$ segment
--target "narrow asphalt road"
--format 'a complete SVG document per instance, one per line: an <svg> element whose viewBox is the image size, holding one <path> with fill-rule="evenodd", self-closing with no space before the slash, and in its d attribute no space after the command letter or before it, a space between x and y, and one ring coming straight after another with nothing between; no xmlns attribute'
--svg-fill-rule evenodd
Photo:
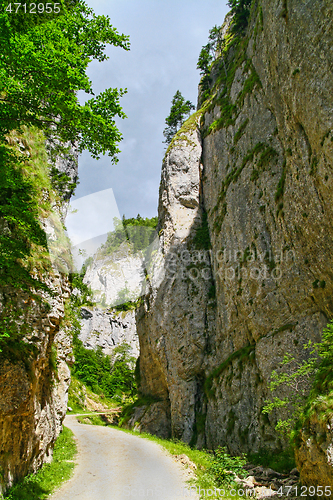
<svg viewBox="0 0 333 500"><path fill-rule="evenodd" d="M79 424L74 416L67 416L64 425L70 428L77 438L78 448L77 464L72 478L59 489L50 499L55 500L137 500L141 499L166 500L179 500L187 496L194 500L198 498L193 491L191 496L185 481L185 476L182 470L162 448L155 443L123 432L112 428L107 427Z"/></svg>

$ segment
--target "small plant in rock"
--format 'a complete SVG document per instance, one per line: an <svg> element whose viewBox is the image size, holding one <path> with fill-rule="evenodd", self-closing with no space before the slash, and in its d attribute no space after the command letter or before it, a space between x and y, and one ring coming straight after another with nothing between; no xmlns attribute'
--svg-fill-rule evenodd
<svg viewBox="0 0 333 500"><path fill-rule="evenodd" d="M236 474L239 477L246 477L246 471L242 468L246 464L246 460L242 457L233 457L228 454L226 448L218 447L215 451L212 460L212 464L210 468L210 473L214 476L218 486L230 485L234 482Z"/></svg>
<svg viewBox="0 0 333 500"><path fill-rule="evenodd" d="M305 360L299 361L289 353L286 354L281 366L282 370L280 373L273 371L270 386L272 393L279 388L284 390L288 389L288 395L282 398L275 396L273 399L266 401L266 405L263 409L263 413L270 413L277 409L283 408L285 413L284 418L280 418L275 429L279 431L284 435L293 437L295 426L300 427L301 423L306 419L306 415L310 408L323 398L330 395L333 387L332 365L333 361L333 321L331 321L323 331L321 342L314 344L310 342L304 345L304 349L311 351Z"/></svg>
<svg viewBox="0 0 333 500"><path fill-rule="evenodd" d="M263 409L263 414L269 414L278 409L283 409L284 416L278 420L275 429L286 437L289 437L291 432L302 412L306 402L318 361L318 357L313 349L308 359L300 362L293 356L287 352L281 364L282 372L272 371L271 380L269 387L273 394L279 388L289 391L285 397L274 396L272 400L265 400L266 404ZM313 347L310 341L304 348L309 349Z"/></svg>

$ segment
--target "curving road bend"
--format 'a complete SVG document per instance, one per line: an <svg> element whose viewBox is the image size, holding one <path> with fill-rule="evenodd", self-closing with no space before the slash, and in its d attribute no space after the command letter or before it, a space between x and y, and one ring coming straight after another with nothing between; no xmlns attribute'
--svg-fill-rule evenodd
<svg viewBox="0 0 333 500"><path fill-rule="evenodd" d="M183 471L162 448L155 443L123 432L112 428L107 427L79 424L74 416L67 416L64 424L72 430L77 440L78 446L77 465L72 478L66 483L52 496L51 500L145 500L178 500L185 498L198 499L197 495L186 486L185 476Z"/></svg>

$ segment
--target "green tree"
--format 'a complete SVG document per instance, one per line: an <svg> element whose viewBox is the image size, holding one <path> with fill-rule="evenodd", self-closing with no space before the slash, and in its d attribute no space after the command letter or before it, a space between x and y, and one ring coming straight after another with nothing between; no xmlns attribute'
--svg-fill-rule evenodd
<svg viewBox="0 0 333 500"><path fill-rule="evenodd" d="M0 285L27 289L43 286L31 273L25 263L32 253L33 246L47 247L46 236L39 223L40 192L30 176L25 173L29 155L20 153L20 142L17 138L28 128L43 132L54 152L66 152L65 143L77 146L80 152L86 148L96 157L101 153L108 153L112 161L117 161L117 143L122 139L115 123L114 116L125 117L119 102L120 96L126 91L114 89L109 89L90 99L83 106L79 102L77 93L80 89L93 96L92 83L86 74L87 67L92 58L101 61L106 60L105 49L107 43L129 50L128 37L119 34L111 25L108 17L95 15L82 0L62 1L60 13L28 15L20 8L16 14L14 4L11 12L5 9L9 2L1 2L0 19L0 212ZM16 146L9 145L10 133L12 143L16 141Z"/></svg>
<svg viewBox="0 0 333 500"><path fill-rule="evenodd" d="M111 44L129 50L128 37L119 34L106 16L96 16L83 0L69 2L61 2L61 12L57 15L24 15L23 10L10 13L3 8L8 3L3 1L0 13L0 139L13 130L20 130L23 125L34 125L44 132L54 146L68 142L77 146L79 151L88 149L94 158L107 152L113 162L117 161L117 144L121 139L121 135L115 123L115 116L125 117L119 102L120 98L127 90L109 89L90 99L84 104L79 103L77 92L81 91L94 96L92 84L86 73L87 66L92 59L100 61L107 59L105 52L106 44Z"/></svg>
<svg viewBox="0 0 333 500"><path fill-rule="evenodd" d="M131 356L131 347L126 343L124 343L119 345L113 350L112 359L111 378L112 396L120 397L123 394L130 396L134 396L136 394L135 367L136 360L135 357Z"/></svg>
<svg viewBox="0 0 333 500"><path fill-rule="evenodd" d="M155 230L157 225L158 219L157 217L143 219L139 214L136 218L130 218L126 219L124 215L121 222L118 218L114 218L114 230L108 233L107 239L105 243L101 245L100 250L101 254L104 255L111 254L119 249L119 248L124 242L128 242L131 246L134 253L136 253L141 250L145 250L152 242L155 236Z"/></svg>
<svg viewBox="0 0 333 500"><path fill-rule="evenodd" d="M270 400L265 401L266 404L263 409L263 413L269 414L278 408L282 413L283 417L279 419L275 428L279 432L287 437L289 437L297 421L303 412L318 364L318 356L314 348L307 360L299 361L293 356L287 353L284 357L281 366L282 370L279 372L273 370L269 387L273 395L280 387L280 394L288 394L281 397L276 395ZM314 347L310 343L304 347L309 349Z"/></svg>
<svg viewBox="0 0 333 500"><path fill-rule="evenodd" d="M221 55L224 68L226 75L227 71L222 51L223 44L222 31L220 26L215 25L214 27L209 30L209 40L207 44L202 47L197 64L197 69L200 69L200 73L202 76L200 83L201 92L209 91L212 79L211 80L210 72L212 63L216 58L217 54Z"/></svg>
<svg viewBox="0 0 333 500"><path fill-rule="evenodd" d="M185 99L178 89L173 98L169 116L166 118L165 122L167 126L163 132L165 139L164 143L170 144L172 139L184 122L186 118L190 115L191 111L195 109L195 107L189 100L185 101Z"/></svg>
<svg viewBox="0 0 333 500"><path fill-rule="evenodd" d="M301 361L287 353L283 360L280 372L274 371L272 373L270 388L272 394L280 388L281 394L285 393L288 387L288 395L283 397L275 396L270 400L266 401L266 405L263 410L264 413L270 413L276 409L283 408L285 413L284 418L280 418L275 429L288 436L292 435L296 424L298 425L304 420L306 411L314 404L323 401L325 397L329 395L333 388L333 375L332 371L333 359L333 321L331 321L323 331L321 342L314 344L310 342L303 347L309 352L305 360Z"/></svg>
<svg viewBox="0 0 333 500"><path fill-rule="evenodd" d="M211 52L213 52L212 56L213 56L215 60L216 54L216 53L220 52L223 42L221 26L215 25L214 27L209 30L209 43Z"/></svg>
<svg viewBox="0 0 333 500"><path fill-rule="evenodd" d="M38 156L47 173L48 159L45 150L45 138L52 157L60 153L66 154L71 145L79 150L88 149L95 158L107 152L113 162L117 161L118 145L121 135L115 123L115 117L125 117L120 104L120 98L127 90L109 89L96 96L86 72L87 66L92 59L102 61L106 59L105 48L108 43L129 50L128 36L121 35L112 26L108 17L95 15L82 0L60 0L60 13L40 14L25 14L22 6L16 11L17 4L10 4L0 0L0 286L3 292L3 306L0 316L0 340L14 343L25 335L27 326L22 324L23 310L15 301L15 289L24 290L29 298L40 299L35 290L42 288L50 292L43 277L49 269L46 235L39 221L46 213L50 213L53 197L48 175L44 177L39 168L34 171L33 156ZM62 187L68 182L66 177L53 175L53 183ZM78 99L78 90L92 96L86 103L81 105ZM27 144L24 137L30 132L35 138L33 143ZM39 2L37 6L46 6L46 2ZM38 151L33 148L39 143ZM52 177L52 166L49 173Z"/></svg>
<svg viewBox="0 0 333 500"><path fill-rule="evenodd" d="M200 69L200 73L201 75L205 75L209 73L209 68L211 63L213 59L213 57L211 53L211 44L209 43L202 47L197 64L197 69Z"/></svg>
<svg viewBox="0 0 333 500"><path fill-rule="evenodd" d="M231 30L231 33L238 34L242 34L248 26L248 22L250 14L250 8L253 0L229 0L228 5L231 9L231 13L233 16L233 18L230 30Z"/></svg>
<svg viewBox="0 0 333 500"><path fill-rule="evenodd" d="M227 76L227 71L224 57L223 52L223 48L225 44L225 42L222 35L222 27L220 26L215 25L209 32L209 44L213 53L213 58L215 59L219 55L221 56L226 76Z"/></svg>
<svg viewBox="0 0 333 500"><path fill-rule="evenodd" d="M96 349L88 349L84 347L82 342L76 337L74 341L74 347L75 363L72 370L74 376L84 383L97 394L103 393L106 398L122 398L122 395L131 396L135 395L136 391L136 386L134 373L135 365L135 359L131 354L131 347L125 343L118 345L113 351L112 356L105 355L100 346Z"/></svg>

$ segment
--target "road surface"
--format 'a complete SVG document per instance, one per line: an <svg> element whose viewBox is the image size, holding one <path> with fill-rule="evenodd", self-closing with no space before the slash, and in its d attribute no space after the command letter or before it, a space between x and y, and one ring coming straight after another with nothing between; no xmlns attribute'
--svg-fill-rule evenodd
<svg viewBox="0 0 333 500"><path fill-rule="evenodd" d="M155 443L109 427L79 424L74 416L67 416L64 423L68 427L74 432L78 445L78 453L73 477L60 488L50 499L55 500L148 500L180 500L187 497L194 500L198 498L193 491L191 496L189 489L185 482L186 478L184 472L162 448Z"/></svg>

